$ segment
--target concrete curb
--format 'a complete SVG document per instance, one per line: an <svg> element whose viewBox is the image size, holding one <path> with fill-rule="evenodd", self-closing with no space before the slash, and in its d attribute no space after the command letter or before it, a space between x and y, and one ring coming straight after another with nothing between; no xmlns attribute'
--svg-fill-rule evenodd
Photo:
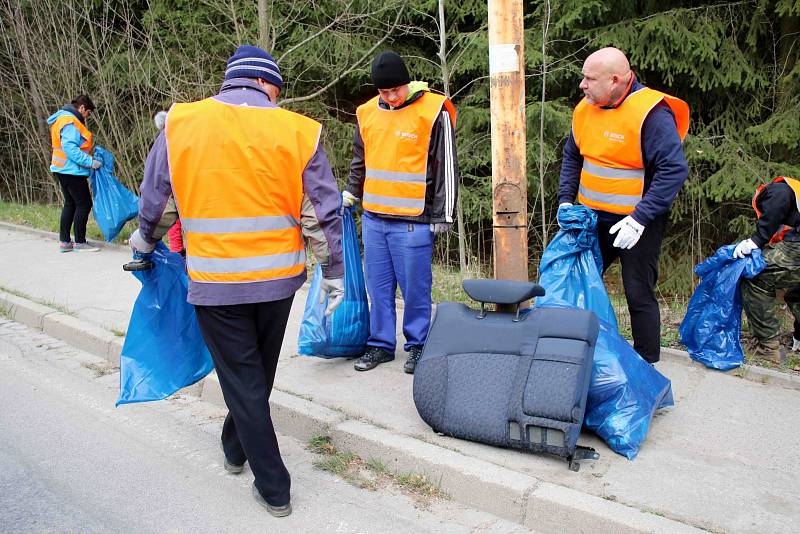
<svg viewBox="0 0 800 534"><path fill-rule="evenodd" d="M378 459L394 471L423 473L456 501L516 522L540 532L646 533L653 532L701 532L692 526L585 493L542 481L536 478L405 435L372 425L285 391L273 390L270 401L273 419L281 432L305 442L315 435L330 435L337 448L350 451L366 459ZM0 306L11 319L32 327L118 365L123 341L105 330L22 297L0 291ZM182 391L221 407L225 405L218 379L213 372L202 381Z"/></svg>
<svg viewBox="0 0 800 534"><path fill-rule="evenodd" d="M800 390L800 376L762 367L746 364L738 368L727 371L721 371L708 368L704 365L691 359L688 352L676 349L668 348L661 348L661 356L679 363L696 367L711 372L717 372L729 374L751 381L766 384L777 385L789 389Z"/></svg>

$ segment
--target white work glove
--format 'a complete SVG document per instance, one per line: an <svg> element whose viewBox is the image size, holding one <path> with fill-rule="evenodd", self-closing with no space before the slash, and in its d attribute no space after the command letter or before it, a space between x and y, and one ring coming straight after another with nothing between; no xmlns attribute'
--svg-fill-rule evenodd
<svg viewBox="0 0 800 534"><path fill-rule="evenodd" d="M570 202L561 202L558 207L559 209L566 206L568 207L572 207L574 205ZM557 216L557 221L559 224L559 228L563 229L559 220L558 222L558 218Z"/></svg>
<svg viewBox="0 0 800 534"><path fill-rule="evenodd" d="M103 163L99 159L95 158L92 159L91 167L94 171L102 167Z"/></svg>
<svg viewBox="0 0 800 534"><path fill-rule="evenodd" d="M344 278L328 279L323 277L320 287L321 290L319 303L322 304L326 296L328 297L328 304L325 310L325 315L330 316L333 312L343 301L345 292L344 285Z"/></svg>
<svg viewBox="0 0 800 534"><path fill-rule="evenodd" d="M346 208L351 207L359 201L358 197L356 197L347 191L342 191L342 206Z"/></svg>
<svg viewBox="0 0 800 534"><path fill-rule="evenodd" d="M755 250L759 248L752 239L749 239L739 242L733 252L733 257L737 259L741 259L750 254Z"/></svg>
<svg viewBox="0 0 800 534"><path fill-rule="evenodd" d="M145 254L153 252L156 244L151 244L144 240L140 233L140 229L136 229L130 236L128 240L128 243L134 253L139 252L137 253Z"/></svg>
<svg viewBox="0 0 800 534"><path fill-rule="evenodd" d="M439 234L446 233L451 229L453 223L432 223L429 230L435 234Z"/></svg>
<svg viewBox="0 0 800 534"><path fill-rule="evenodd" d="M634 247L640 238L645 228L644 226L640 224L631 216L628 216L623 219L611 227L609 234L617 234L612 246L623 249L630 249Z"/></svg>
<svg viewBox="0 0 800 534"><path fill-rule="evenodd" d="M163 130L165 126L167 117L167 111L160 111L155 114L153 119L154 123L158 130Z"/></svg>

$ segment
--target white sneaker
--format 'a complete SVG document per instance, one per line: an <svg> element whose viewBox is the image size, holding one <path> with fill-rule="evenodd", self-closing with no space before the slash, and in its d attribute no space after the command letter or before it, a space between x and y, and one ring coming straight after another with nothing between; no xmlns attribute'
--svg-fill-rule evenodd
<svg viewBox="0 0 800 534"><path fill-rule="evenodd" d="M87 242L81 243L73 243L73 250L77 252L96 252L100 250L98 247L92 245Z"/></svg>

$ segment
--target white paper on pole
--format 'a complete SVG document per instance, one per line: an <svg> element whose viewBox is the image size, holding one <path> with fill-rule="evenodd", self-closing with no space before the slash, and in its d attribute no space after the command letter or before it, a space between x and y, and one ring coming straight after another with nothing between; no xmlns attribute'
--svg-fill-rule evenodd
<svg viewBox="0 0 800 534"><path fill-rule="evenodd" d="M519 69L519 60L515 44L499 44L489 46L489 59L490 75L506 72L517 72Z"/></svg>

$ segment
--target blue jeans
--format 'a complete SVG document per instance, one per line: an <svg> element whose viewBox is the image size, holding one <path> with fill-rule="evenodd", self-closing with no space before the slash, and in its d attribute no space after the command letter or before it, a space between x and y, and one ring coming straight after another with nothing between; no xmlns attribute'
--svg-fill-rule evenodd
<svg viewBox="0 0 800 534"><path fill-rule="evenodd" d="M399 284L404 301L403 330L406 341L404 348L407 352L413 346L425 344L430 324L432 308L431 292L432 282L432 260L434 237L428 224L410 223L397 220L384 219L365 211L362 220L362 238L364 246L364 256L366 287L371 300L370 317L370 334L366 345L384 349L393 354L396 346L396 319L395 296Z"/></svg>

